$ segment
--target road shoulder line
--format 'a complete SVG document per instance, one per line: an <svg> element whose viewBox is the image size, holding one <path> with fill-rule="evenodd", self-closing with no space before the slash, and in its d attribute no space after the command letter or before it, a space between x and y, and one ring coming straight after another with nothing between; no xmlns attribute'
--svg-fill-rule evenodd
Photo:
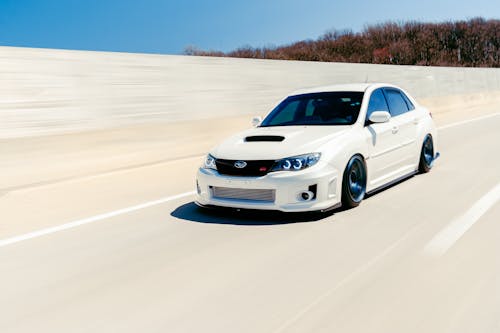
<svg viewBox="0 0 500 333"><path fill-rule="evenodd" d="M489 114L482 116L470 119L460 121L452 123L438 127L438 130L443 130L470 123L478 121L495 117L500 116L500 113L492 113L494 114Z"/></svg>
<svg viewBox="0 0 500 333"><path fill-rule="evenodd" d="M79 226L96 222L105 219L129 213L143 209L190 196L196 193L193 191L183 193L166 197L140 204L117 210L105 213L82 219L77 220L53 227L42 229L36 231L5 239L0 240L0 247L6 246L12 244L50 234L65 230L71 229Z"/></svg>

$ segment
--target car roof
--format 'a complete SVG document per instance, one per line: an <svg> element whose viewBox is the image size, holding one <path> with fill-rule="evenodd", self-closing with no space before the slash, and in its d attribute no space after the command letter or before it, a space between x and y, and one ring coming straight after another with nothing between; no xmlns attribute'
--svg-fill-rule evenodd
<svg viewBox="0 0 500 333"><path fill-rule="evenodd" d="M391 84L381 83L352 83L350 84L343 84L329 85L309 88L301 89L294 92L289 96L304 94L312 93L331 92L353 91L362 92L366 91L370 86L375 88L380 87L392 87L399 88Z"/></svg>

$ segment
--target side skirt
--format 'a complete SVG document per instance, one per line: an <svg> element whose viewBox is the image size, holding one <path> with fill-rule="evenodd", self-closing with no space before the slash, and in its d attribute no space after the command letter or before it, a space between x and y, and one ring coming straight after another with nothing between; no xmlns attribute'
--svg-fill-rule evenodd
<svg viewBox="0 0 500 333"><path fill-rule="evenodd" d="M416 170L397 178L393 180L374 189L373 189L366 193L367 196L370 196L383 190L393 185L402 181L403 180L410 178L419 172Z"/></svg>

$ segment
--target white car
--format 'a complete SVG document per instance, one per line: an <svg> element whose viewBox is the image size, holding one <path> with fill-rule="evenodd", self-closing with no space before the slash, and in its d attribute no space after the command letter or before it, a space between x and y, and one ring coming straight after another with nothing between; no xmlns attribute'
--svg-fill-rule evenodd
<svg viewBox="0 0 500 333"><path fill-rule="evenodd" d="M299 91L285 98L264 120L254 119L256 127L233 136L211 150L197 174L197 192L196 203L203 207L227 207L243 209L277 210L287 212L314 211L325 211L342 206L350 208L359 205L366 194L380 189L418 172L424 173L429 171L437 157L437 131L430 112L421 106L403 89L387 84L348 84L323 87Z"/></svg>

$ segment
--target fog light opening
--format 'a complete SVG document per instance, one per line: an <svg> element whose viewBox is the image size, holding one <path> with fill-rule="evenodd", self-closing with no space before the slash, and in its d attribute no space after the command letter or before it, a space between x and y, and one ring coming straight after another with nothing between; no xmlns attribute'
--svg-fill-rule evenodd
<svg viewBox="0 0 500 333"><path fill-rule="evenodd" d="M314 197L314 193L310 191L304 191L300 193L300 198L304 201L309 201L313 199Z"/></svg>

